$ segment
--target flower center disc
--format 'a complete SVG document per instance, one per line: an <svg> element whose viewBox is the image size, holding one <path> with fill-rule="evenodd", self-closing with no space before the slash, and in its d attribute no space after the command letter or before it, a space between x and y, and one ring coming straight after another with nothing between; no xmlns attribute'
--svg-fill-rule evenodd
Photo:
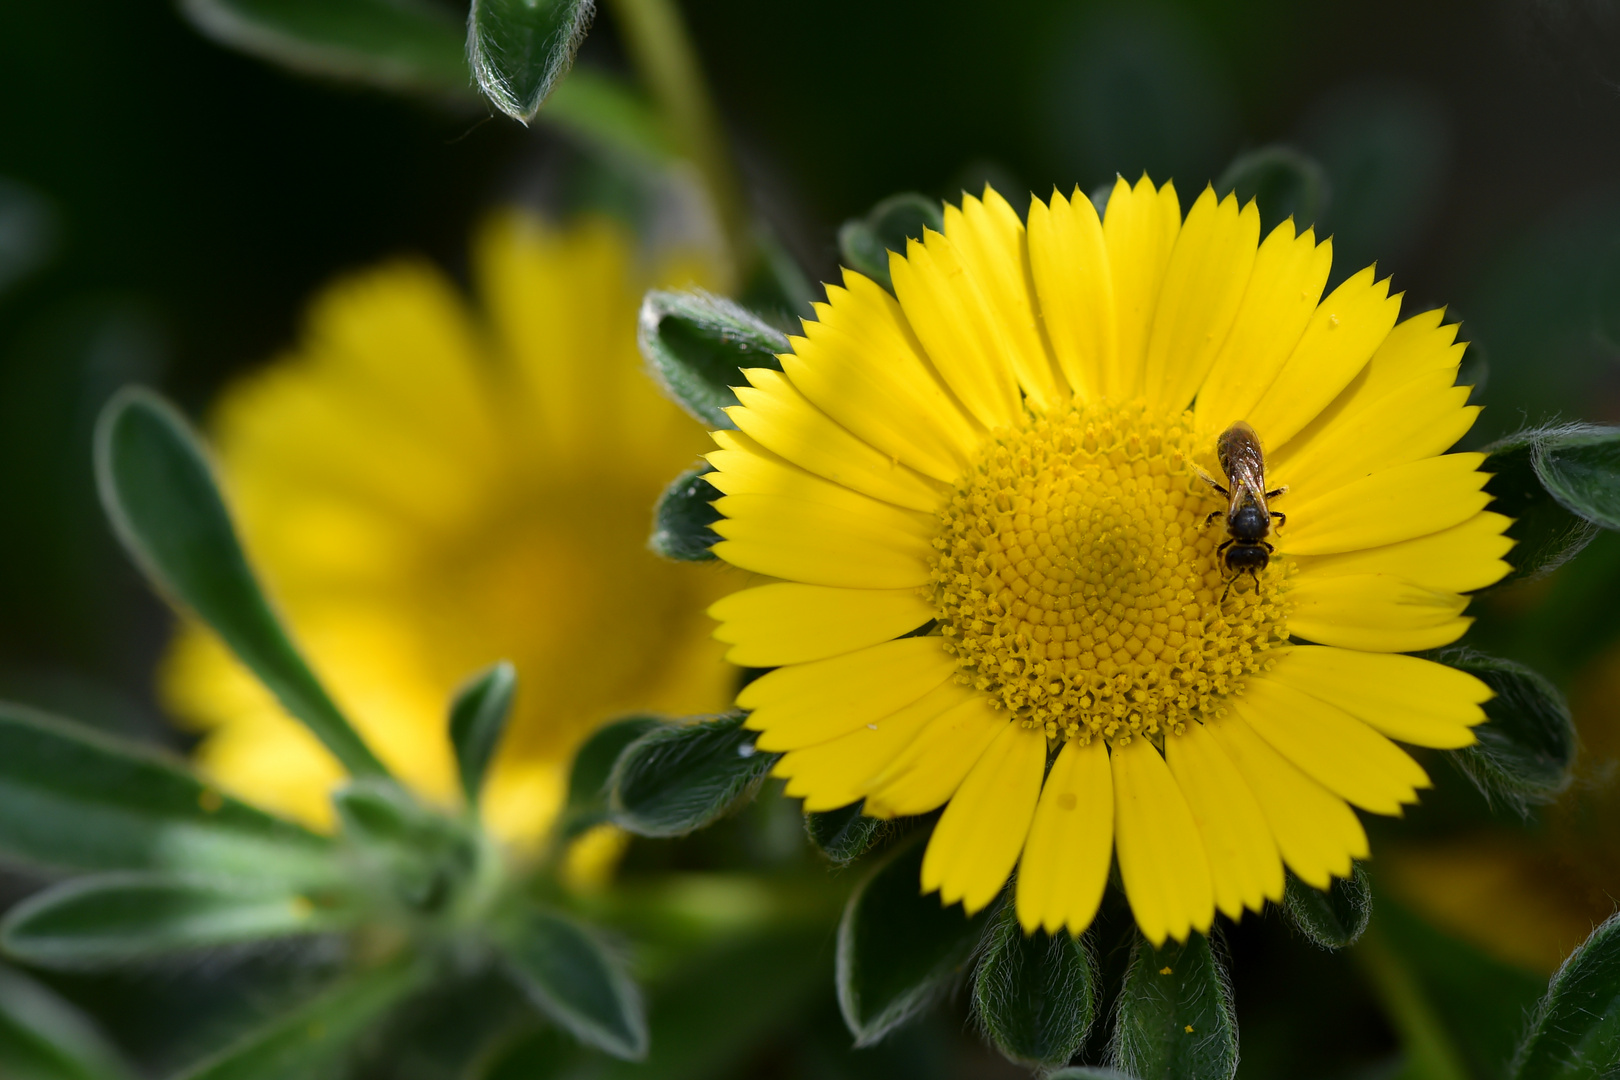
<svg viewBox="0 0 1620 1080"><path fill-rule="evenodd" d="M1197 473L1198 448L1193 444L1191 412L1168 420L1149 416L1142 407L1078 404L994 434L944 510L933 564L932 595L948 651L959 658L960 675L1029 726L1041 725L1053 739L1103 737L1112 741L1182 732L1187 721L1217 712L1224 696L1240 688L1242 677L1259 669L1264 651L1286 642L1286 559L1275 555L1256 583L1246 575L1232 585L1215 548L1228 538L1221 517L1205 527L1205 517L1226 503Z"/></svg>

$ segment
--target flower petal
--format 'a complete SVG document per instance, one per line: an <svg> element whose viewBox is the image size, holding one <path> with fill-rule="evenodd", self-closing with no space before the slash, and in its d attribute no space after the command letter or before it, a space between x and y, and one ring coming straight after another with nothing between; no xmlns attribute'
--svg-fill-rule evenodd
<svg viewBox="0 0 1620 1080"><path fill-rule="evenodd" d="M1247 418L1288 361L1316 310L1331 268L1331 241L1316 243L1313 229L1297 236L1291 219L1275 227L1260 246L1235 320L1199 392L1195 407L1197 430L1213 434L1223 430L1236 420Z"/></svg>
<svg viewBox="0 0 1620 1080"><path fill-rule="evenodd" d="M1292 646L1274 651L1275 662L1266 677L1334 705L1392 739L1420 746L1453 750L1477 742L1472 728L1486 719L1481 704L1494 694L1481 680L1465 672L1421 658L1397 654L1362 652L1331 647Z"/></svg>
<svg viewBox="0 0 1620 1080"><path fill-rule="evenodd" d="M1218 201L1213 188L1207 186L1192 206L1176 238L1165 273L1146 353L1145 388L1150 408L1173 414L1185 409L1193 399L1232 328L1256 260L1261 216L1253 200L1241 209L1235 194Z"/></svg>
<svg viewBox="0 0 1620 1080"><path fill-rule="evenodd" d="M1433 786L1423 769L1397 746L1365 724L1335 706L1285 684L1263 676L1250 679L1245 692L1231 700L1256 732L1304 773L1351 804L1380 814L1401 815L1401 805L1417 802L1416 789Z"/></svg>
<svg viewBox="0 0 1620 1080"><path fill-rule="evenodd" d="M1167 266L1181 225L1181 213L1173 184L1168 182L1157 190L1145 174L1133 188L1119 177L1110 196L1102 223L1116 307L1117 341L1114 364L1105 370L1101 394L1114 402L1128 402L1143 393L1146 350Z"/></svg>
<svg viewBox="0 0 1620 1080"><path fill-rule="evenodd" d="M1281 447L1323 410L1367 364L1370 358L1394 325L1399 313L1400 295L1388 296L1388 279L1374 281L1374 268L1369 267L1344 282L1319 304L1292 354L1247 417L1269 449Z"/></svg>
<svg viewBox="0 0 1620 1080"><path fill-rule="evenodd" d="M1114 291L1102 225L1089 198L1076 188L1071 200L1054 190L1050 205L1031 199L1028 228L1029 259L1042 322L1070 388L1084 399L1093 400L1101 395L1106 373L1114 370L1116 345L1116 325Z"/></svg>
<svg viewBox="0 0 1620 1080"><path fill-rule="evenodd" d="M747 667L774 667L824 659L887 641L922 626L936 616L932 606L914 589L844 589L787 582L779 582L741 590L716 602L707 610L710 617L720 622L713 637L733 646L725 656L729 663Z"/></svg>
<svg viewBox="0 0 1620 1080"><path fill-rule="evenodd" d="M1216 906L1229 917L1237 920L1245 908L1259 912L1266 899L1281 901L1285 878L1278 848L1258 803L1240 774L1203 723L1188 724L1182 735L1166 737L1166 762L1197 825L1207 852Z"/></svg>
<svg viewBox="0 0 1620 1080"><path fill-rule="evenodd" d="M987 302L990 318L1005 354L1027 398L1037 411L1045 412L1070 400L1042 335L1034 304L1034 289L1029 262L1025 229L1017 214L1004 198L987 185L982 201L965 194L960 209L947 204L944 211L944 233L956 246L956 252Z"/></svg>
<svg viewBox="0 0 1620 1080"><path fill-rule="evenodd" d="M1077 935L1090 925L1099 906L1108 877L1113 847L1114 808L1108 751L1102 738L1083 745L1072 739L1065 744L1046 779L1020 861L1016 889L1017 914L1027 934L1039 928L1052 935L1064 928Z"/></svg>
<svg viewBox="0 0 1620 1080"><path fill-rule="evenodd" d="M1197 825L1180 790L1157 749L1145 738L1134 738L1126 745L1113 745L1110 754L1115 800L1116 845L1121 877L1134 914L1143 935L1157 946L1168 936L1184 942L1190 931L1208 932L1214 916L1214 900L1208 860Z"/></svg>
<svg viewBox="0 0 1620 1080"><path fill-rule="evenodd" d="M1512 523L1510 519L1487 510L1452 528L1395 544L1324 556L1294 556L1300 578L1374 574L1393 576L1431 590L1460 593L1484 588L1504 578L1513 569L1503 558L1515 542L1503 532Z"/></svg>
<svg viewBox="0 0 1620 1080"><path fill-rule="evenodd" d="M953 796L931 836L921 870L923 892L939 890L942 902L948 905L960 900L970 915L984 908L1000 892L1018 859L1034 814L1044 774L1046 739L1043 730L1008 720Z"/></svg>
<svg viewBox="0 0 1620 1080"><path fill-rule="evenodd" d="M874 282L853 271L844 270L845 287L827 286L828 303L813 305L821 321L804 323L804 336L790 339L794 351L779 358L785 373L805 397L842 426L883 453L936 480L953 484L972 459L983 437L979 428L960 408L933 371L921 346L894 297Z"/></svg>
<svg viewBox="0 0 1620 1080"><path fill-rule="evenodd" d="M945 652L938 637L919 637L890 641L829 659L781 667L754 680L737 695L737 706L752 711L746 726L762 733L756 745L771 752L795 749L833 738L879 719L920 698L955 674L957 660Z"/></svg>
<svg viewBox="0 0 1620 1080"><path fill-rule="evenodd" d="M1490 474L1478 471L1486 456L1475 452L1431 457L1388 468L1320 494L1305 490L1289 491L1290 499L1277 499L1278 506L1286 505L1288 524L1276 533L1277 548L1287 554L1312 555L1331 554L1383 546L1427 535L1461 524L1476 515L1492 500L1482 489Z"/></svg>
<svg viewBox="0 0 1620 1080"><path fill-rule="evenodd" d="M943 234L927 230L923 241L909 240L905 258L891 252L890 267L896 296L906 317L941 377L970 414L989 428L1012 426L1023 412L1016 377L1003 348L990 305L964 265L955 245Z"/></svg>
<svg viewBox="0 0 1620 1080"><path fill-rule="evenodd" d="M948 801L994 738L1010 723L1006 713L993 708L989 698L979 691L971 691L971 699L943 714L919 732L908 747L868 782L866 811L873 816L887 818L927 813Z"/></svg>
<svg viewBox="0 0 1620 1080"><path fill-rule="evenodd" d="M1348 804L1296 769L1253 730L1239 715L1231 713L1207 726L1242 777L1262 810L1284 862L1302 881L1321 890L1328 887L1333 876L1349 877L1353 860L1369 856L1365 830Z"/></svg>
<svg viewBox="0 0 1620 1080"><path fill-rule="evenodd" d="M1288 596L1292 606L1288 627L1295 636L1316 643L1377 652L1407 652L1439 647L1457 639L1472 621L1460 616L1469 600L1454 593L1431 590L1393 576L1380 574L1350 574L1326 577L1297 574Z"/></svg>
<svg viewBox="0 0 1620 1080"><path fill-rule="evenodd" d="M883 589L917 587L927 583L932 546L902 515L909 513L869 499L857 512L806 499L752 494L726 495L713 504L725 517L711 526L724 539L711 547L715 554L736 566L778 578L828 586ZM851 498L867 499L850 491Z"/></svg>

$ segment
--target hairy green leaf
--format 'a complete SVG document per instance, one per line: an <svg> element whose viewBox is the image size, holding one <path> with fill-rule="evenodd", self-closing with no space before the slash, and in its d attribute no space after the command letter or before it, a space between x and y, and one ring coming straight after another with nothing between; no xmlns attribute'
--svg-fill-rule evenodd
<svg viewBox="0 0 1620 1080"><path fill-rule="evenodd" d="M1372 911L1372 899L1370 883L1364 866L1359 862L1354 864L1351 878L1335 878L1326 891L1316 889L1302 882L1291 873L1287 876L1284 909L1295 928L1308 939L1321 948L1335 950L1353 944L1366 930Z"/></svg>
<svg viewBox="0 0 1620 1080"><path fill-rule="evenodd" d="M926 845L921 836L878 865L855 889L846 905L838 930L836 958L836 989L844 1020L859 1046L871 1045L928 1007L966 973L988 920L987 910L967 918L960 905L943 906L937 894L923 895L919 880Z"/></svg>
<svg viewBox="0 0 1620 1080"><path fill-rule="evenodd" d="M10 1080L131 1080L134 1074L87 1019L50 991L10 969L0 967L0 1075Z"/></svg>
<svg viewBox="0 0 1620 1080"><path fill-rule="evenodd" d="M242 877L282 877L305 882L330 882L338 872L333 845L328 839L251 807L203 783L181 763L162 754L20 706L0 703L0 856L40 867L91 870L159 870L225 873Z"/></svg>
<svg viewBox="0 0 1620 1080"><path fill-rule="evenodd" d="M477 806L487 768L497 749L508 719L516 689L516 671L510 662L500 661L473 678L458 691L452 703L449 728L463 793L469 805Z"/></svg>
<svg viewBox="0 0 1620 1080"><path fill-rule="evenodd" d="M1004 904L985 934L985 948L974 975L972 1003L975 1016L996 1047L1011 1060L1037 1068L1064 1065L1079 1052L1094 1020L1096 1009L1092 962L1084 942L1062 931L1054 937L1039 930L1026 936L1011 903Z"/></svg>
<svg viewBox="0 0 1620 1080"><path fill-rule="evenodd" d="M1452 759L1488 800L1504 803L1523 814L1531 804L1548 802L1569 786L1578 740L1571 714L1559 691L1541 675L1520 664L1463 650L1441 654L1445 663L1481 678L1497 695L1483 705L1488 721L1474 729L1478 743L1449 753Z"/></svg>
<svg viewBox="0 0 1620 1080"><path fill-rule="evenodd" d="M655 837L679 836L709 825L751 799L781 755L757 751L754 744L758 734L743 727L745 714L737 713L691 724L663 725L639 737L619 755L611 780L611 820L632 833Z"/></svg>
<svg viewBox="0 0 1620 1080"><path fill-rule="evenodd" d="M1509 534L1518 542L1506 558L1516 568L1508 580L1540 576L1565 563L1587 545L1599 529L1620 529L1620 429L1569 423L1516 433L1486 448L1484 471L1494 474L1486 488L1495 498L1492 509L1516 518Z"/></svg>
<svg viewBox="0 0 1620 1080"><path fill-rule="evenodd" d="M1157 949L1138 934L1116 1007L1117 1016L1112 1049L1113 1065L1139 1077L1185 1080L1228 1080L1235 1075L1238 1055L1237 1030L1230 986L1222 964L1205 936L1194 932L1184 945L1170 940Z"/></svg>
<svg viewBox="0 0 1620 1080"><path fill-rule="evenodd" d="M467 53L478 86L501 111L525 124L533 119L563 76L567 74L594 15L593 0L473 0L468 20Z"/></svg>
<svg viewBox="0 0 1620 1080"><path fill-rule="evenodd" d="M703 477L714 469L705 464L680 474L662 493L655 507L653 532L649 541L650 550L665 558L682 561L708 561L716 558L710 548L722 538L710 527L722 517L712 504L721 494Z"/></svg>
<svg viewBox="0 0 1620 1080"><path fill-rule="evenodd" d="M264 1025L228 1048L182 1073L176 1080L278 1080L324 1074L324 1070L347 1057L355 1040L403 999L421 987L429 977L430 969L415 958L403 956L350 976Z"/></svg>
<svg viewBox="0 0 1620 1080"><path fill-rule="evenodd" d="M85 967L112 964L175 952L331 931L354 926L365 914L351 899L331 891L307 893L286 882L122 873L77 877L35 894L9 911L0 927L0 942L11 957L42 966Z"/></svg>
<svg viewBox="0 0 1620 1080"><path fill-rule="evenodd" d="M723 410L738 403L732 387L747 384L740 371L746 368L781 368L776 355L788 351L788 340L782 332L733 302L701 291L678 292L657 290L647 292L638 317L638 344L650 371L666 393L697 419L717 429L735 427Z"/></svg>
<svg viewBox="0 0 1620 1080"><path fill-rule="evenodd" d="M1620 1074L1620 914L1601 924L1555 973L1514 1060L1511 1072L1512 1080L1606 1080Z"/></svg>
<svg viewBox="0 0 1620 1080"><path fill-rule="evenodd" d="M124 388L109 401L97 423L94 460L102 503L122 543L149 579L175 603L191 610L218 633L234 653L353 775L386 775L386 769L360 738L310 670L268 603L246 560L202 447L187 423L171 406L144 388Z"/></svg>
<svg viewBox="0 0 1620 1080"><path fill-rule="evenodd" d="M863 218L847 220L839 229L838 241L841 260L844 265L876 281L892 291L889 263L889 252L905 255L908 239L923 240L925 230L943 231L943 207L941 201L908 191L888 197L880 202Z"/></svg>
<svg viewBox="0 0 1620 1080"><path fill-rule="evenodd" d="M1263 232L1267 232L1286 219L1293 218L1296 232L1301 233L1321 220L1329 202L1330 188L1324 168L1310 156L1292 147L1274 144L1241 154L1234 159L1214 186L1218 195L1233 192L1242 204L1255 199L1261 214Z"/></svg>
<svg viewBox="0 0 1620 1080"><path fill-rule="evenodd" d="M620 1058L638 1060L646 1055L648 1042L646 1020L638 990L624 970L622 963L584 928L554 913L533 910L524 912L501 941L507 970L541 1012L587 1043Z"/></svg>
<svg viewBox="0 0 1620 1080"><path fill-rule="evenodd" d="M354 781L334 794L333 802L342 825L342 837L371 880L385 885L392 900L417 913L438 913L454 903L463 890L477 876L481 866L481 848L472 827L428 807L395 781L370 778Z"/></svg>
<svg viewBox="0 0 1620 1080"><path fill-rule="evenodd" d="M807 812L804 817L807 835L816 849L837 866L847 865L866 853L883 840L895 828L894 823L865 815L862 811L864 802L856 802L840 809L823 812Z"/></svg>
<svg viewBox="0 0 1620 1080"><path fill-rule="evenodd" d="M570 771L567 801L562 826L563 837L571 838L609 819L610 783L614 767L622 751L637 739L661 725L661 721L649 716L632 716L607 724L593 732L576 752Z"/></svg>
<svg viewBox="0 0 1620 1080"><path fill-rule="evenodd" d="M1138 1080L1129 1074L1111 1068L1091 1067L1068 1067L1044 1074L1044 1080Z"/></svg>

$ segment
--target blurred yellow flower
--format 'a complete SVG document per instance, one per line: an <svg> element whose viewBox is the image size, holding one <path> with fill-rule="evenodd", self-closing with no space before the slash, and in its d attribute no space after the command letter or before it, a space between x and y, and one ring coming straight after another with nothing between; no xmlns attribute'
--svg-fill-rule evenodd
<svg viewBox="0 0 1620 1080"><path fill-rule="evenodd" d="M657 391L641 370L634 337L637 301L653 275L639 274L632 240L614 225L594 219L562 231L509 211L493 218L478 236L471 265L482 308L475 313L444 273L421 261L401 261L339 281L315 300L302 341L292 353L226 392L211 428L223 479L249 554L317 671L386 763L428 798L449 805L457 796L445 719L448 698L467 675L503 656L515 662L521 679L515 711L487 786L485 816L497 833L518 842L540 836L561 804L570 754L595 724L630 710L706 712L724 706L734 676L702 613L707 603L740 584L732 571L667 564L645 549L652 505L667 479L691 465L706 442L703 430ZM330 823L329 791L342 780L337 763L202 629L191 625L176 636L160 674L161 693L182 721L206 733L197 753L203 767L243 797L319 826ZM657 276L665 283L691 281L695 265Z"/></svg>

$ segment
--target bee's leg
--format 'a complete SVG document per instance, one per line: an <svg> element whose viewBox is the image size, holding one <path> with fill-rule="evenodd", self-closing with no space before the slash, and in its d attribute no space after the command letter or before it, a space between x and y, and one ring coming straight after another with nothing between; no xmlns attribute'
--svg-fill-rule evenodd
<svg viewBox="0 0 1620 1080"><path fill-rule="evenodd" d="M1274 490L1266 492L1265 497L1269 499L1278 497L1284 494L1289 490L1287 484Z"/></svg>
<svg viewBox="0 0 1620 1080"><path fill-rule="evenodd" d="M1220 605L1224 606L1225 603L1235 582L1241 577L1241 573L1227 579L1221 598Z"/></svg>
<svg viewBox="0 0 1620 1080"><path fill-rule="evenodd" d="M1222 495L1230 498L1230 493L1228 489L1215 480L1211 475L1195 465L1195 468L1200 478Z"/></svg>
<svg viewBox="0 0 1620 1080"><path fill-rule="evenodd" d="M1258 595L1260 587L1260 580L1257 569L1251 566L1246 568L1246 572L1252 577L1256 594Z"/></svg>
<svg viewBox="0 0 1620 1080"><path fill-rule="evenodd" d="M1227 549L1235 543L1235 539L1228 539L1217 547L1216 551L1216 555L1219 556L1224 553Z"/></svg>
<svg viewBox="0 0 1620 1080"><path fill-rule="evenodd" d="M1275 548L1269 542L1261 541L1261 545L1266 549L1268 553L1275 553Z"/></svg>
<svg viewBox="0 0 1620 1080"><path fill-rule="evenodd" d="M1204 520L1203 527L1207 529L1212 522L1216 519L1224 515L1226 511L1216 510L1208 514Z"/></svg>
<svg viewBox="0 0 1620 1080"><path fill-rule="evenodd" d="M1283 512L1273 510L1269 512L1271 517L1276 518L1279 527L1286 525L1287 515Z"/></svg>

